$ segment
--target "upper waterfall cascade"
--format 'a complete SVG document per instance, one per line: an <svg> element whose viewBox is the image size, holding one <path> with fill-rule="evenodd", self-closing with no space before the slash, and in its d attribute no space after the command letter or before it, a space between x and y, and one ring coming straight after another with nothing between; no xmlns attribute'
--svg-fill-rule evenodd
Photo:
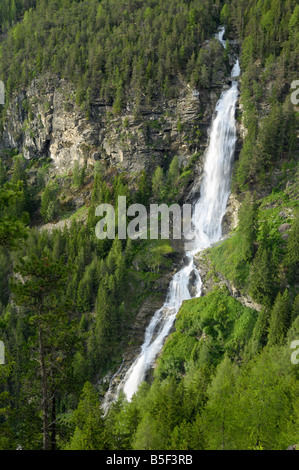
<svg viewBox="0 0 299 470"><path fill-rule="evenodd" d="M214 118L210 129L209 142L205 157L200 197L195 204L192 221L195 235L193 242L187 242L185 246L186 254L186 262L183 268L174 275L169 287L165 303L160 309L156 311L145 331L144 341L140 353L126 373L125 377L118 387L118 392L122 390L129 401L136 392L140 383L144 380L147 370L154 364L155 360L163 345L165 339L169 334L183 301L201 295L202 282L194 261L195 254L207 248L221 239L222 233L222 221L226 211L227 203L230 193L230 186L236 140L236 134L235 111L238 98L238 81L232 80L231 87L222 93L216 106ZM226 30L222 27L216 35L222 45L226 48L226 43L223 39ZM239 61L237 59L231 73L232 78L240 75ZM189 290L191 274L193 286L192 295Z"/></svg>

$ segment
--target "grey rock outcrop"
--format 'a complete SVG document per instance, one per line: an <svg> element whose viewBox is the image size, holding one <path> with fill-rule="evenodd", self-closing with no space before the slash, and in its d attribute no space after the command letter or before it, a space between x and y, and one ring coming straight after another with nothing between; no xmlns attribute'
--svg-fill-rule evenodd
<svg viewBox="0 0 299 470"><path fill-rule="evenodd" d="M63 174L71 170L76 159L80 164L94 165L95 161L100 161L108 167L113 166L134 175L144 169L150 172L158 165L167 166L174 155L178 155L183 165L187 164L195 153L206 148L207 134L216 103L221 93L228 85L226 65L220 61L222 65L214 71L209 89L194 90L181 76L176 79L177 97L167 100L156 95L149 106L142 98L141 104L131 103L119 115L115 115L111 105L97 99L93 100L88 109L83 110L75 104L75 92L70 83L49 74L33 80L31 84L14 97L8 109L4 124L0 147L5 148L16 148L27 159L38 159L44 157L51 157L53 165L52 169L57 174Z"/></svg>

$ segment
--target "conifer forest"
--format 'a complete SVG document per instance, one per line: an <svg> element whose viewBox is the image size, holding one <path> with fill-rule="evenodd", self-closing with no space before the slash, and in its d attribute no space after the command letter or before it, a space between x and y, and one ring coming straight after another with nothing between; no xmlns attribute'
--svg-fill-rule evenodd
<svg viewBox="0 0 299 470"><path fill-rule="evenodd" d="M209 450L299 450L299 1L293 0L0 0L0 450L65 450L128 451L133 456L143 451L191 452ZM185 228L188 220L194 237L188 241Z"/></svg>

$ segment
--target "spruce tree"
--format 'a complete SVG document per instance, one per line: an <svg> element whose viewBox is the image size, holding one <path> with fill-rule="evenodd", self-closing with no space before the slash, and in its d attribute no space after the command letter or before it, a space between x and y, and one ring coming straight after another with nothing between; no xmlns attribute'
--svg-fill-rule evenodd
<svg viewBox="0 0 299 470"><path fill-rule="evenodd" d="M38 364L38 371L35 375L40 387L40 408L43 425L43 450L56 449L56 398L65 386L66 374L72 355L72 348L79 339L73 328L68 311L69 307L65 302L64 292L66 281L70 268L65 266L62 262L54 259L45 251L42 256L33 255L21 259L15 271L20 277L14 279L11 286L16 304L25 308L28 313L30 323L34 329L31 344L31 365Z"/></svg>
<svg viewBox="0 0 299 470"><path fill-rule="evenodd" d="M236 381L238 371L238 367L233 363L231 361L227 354L217 368L216 374L207 391L208 402L203 414L202 421L205 438L208 444L208 449L213 450L229 450L231 441L233 423L232 419L233 397L234 385Z"/></svg>
<svg viewBox="0 0 299 470"><path fill-rule="evenodd" d="M24 181L22 182L26 183L26 175L23 164L23 158L20 154L19 156L15 157L14 162L14 167L12 176L11 181L13 184L17 184L19 180L20 181Z"/></svg>
<svg viewBox="0 0 299 470"><path fill-rule="evenodd" d="M268 344L271 346L276 344L280 345L283 344L286 334L291 322L291 309L289 295L286 289L283 294L279 292L276 298L271 314L269 324Z"/></svg>
<svg viewBox="0 0 299 470"><path fill-rule="evenodd" d="M270 253L261 244L255 257L250 271L249 282L249 291L252 296L256 301L260 302L266 306L270 306L272 302L274 296L276 292L276 288L274 280L274 269L271 262L271 258Z"/></svg>
<svg viewBox="0 0 299 470"><path fill-rule="evenodd" d="M242 242L242 256L245 261L249 261L252 259L254 251L253 243L254 243L256 236L256 205L252 198L251 193L247 192L238 215L239 217L239 222L238 231L240 235Z"/></svg>
<svg viewBox="0 0 299 470"><path fill-rule="evenodd" d="M287 251L286 255L284 259L284 264L287 269L287 278L289 282L293 284L298 283L299 275L299 213L297 213L292 225L287 244Z"/></svg>
<svg viewBox="0 0 299 470"><path fill-rule="evenodd" d="M85 383L80 400L77 408L74 412L72 418L72 422L75 426L75 430L70 442L66 447L66 450L101 450L105 449L105 437L104 430L105 432L103 413L100 404L99 397L93 386L88 382Z"/></svg>
<svg viewBox="0 0 299 470"><path fill-rule="evenodd" d="M16 214L12 214L11 211L4 210L7 208L16 201L17 201L20 196L22 197L22 193L13 189L9 187L8 189L4 189L0 188L0 245L10 249L14 249L19 246L20 240L26 238L28 232L24 223L24 220L19 220L15 218Z"/></svg>
<svg viewBox="0 0 299 470"><path fill-rule="evenodd" d="M90 301L90 287L89 282L84 277L79 283L77 294L77 307L78 311L82 313L90 311L90 306L91 308Z"/></svg>
<svg viewBox="0 0 299 470"><path fill-rule="evenodd" d="M1 158L0 159L0 187L5 183L7 178L6 175L6 168L5 168Z"/></svg>
<svg viewBox="0 0 299 470"><path fill-rule="evenodd" d="M147 174L145 170L144 169L141 173L138 183L138 188L136 194L136 203L145 205L146 207L149 203L149 199L151 194L151 189L149 185L149 179Z"/></svg>
<svg viewBox="0 0 299 470"><path fill-rule="evenodd" d="M256 354L260 352L267 343L268 336L269 320L269 312L265 309L263 309L259 312L257 320L253 330L252 335L248 344L246 351L249 357L253 357Z"/></svg>
<svg viewBox="0 0 299 470"><path fill-rule="evenodd" d="M163 197L164 191L164 180L162 167L158 166L155 171L153 176L152 183L152 191L154 199L158 202L161 202Z"/></svg>
<svg viewBox="0 0 299 470"><path fill-rule="evenodd" d="M168 181L169 188L174 188L172 187L176 184L180 174L180 164L178 156L175 156L172 160L169 167L168 174Z"/></svg>
<svg viewBox="0 0 299 470"><path fill-rule="evenodd" d="M57 191L56 187L52 184L51 183L46 186L46 187L42 195L41 200L41 206L40 210L41 214L45 221L46 222L51 222L57 214L58 210L57 195Z"/></svg>

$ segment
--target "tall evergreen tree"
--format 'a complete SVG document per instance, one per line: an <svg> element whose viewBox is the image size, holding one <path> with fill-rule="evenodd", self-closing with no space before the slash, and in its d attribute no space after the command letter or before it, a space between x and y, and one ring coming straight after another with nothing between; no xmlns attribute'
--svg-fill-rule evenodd
<svg viewBox="0 0 299 470"><path fill-rule="evenodd" d="M152 189L153 197L159 202L161 202L163 197L164 185L164 179L162 167L158 166L157 167L154 173L152 181Z"/></svg>
<svg viewBox="0 0 299 470"><path fill-rule="evenodd" d="M274 269L272 265L271 260L270 253L261 244L255 257L251 268L249 282L249 291L253 298L267 306L270 306L273 300L273 296L276 290L275 286L274 275Z"/></svg>
<svg viewBox="0 0 299 470"><path fill-rule="evenodd" d="M255 201L252 201L252 197L250 193L246 193L246 195L240 210L238 214L239 218L238 232L242 241L242 256L245 261L249 261L252 259L254 251L253 243L254 243L256 236L256 208Z"/></svg>
<svg viewBox="0 0 299 470"><path fill-rule="evenodd" d="M283 294L278 293L271 313L269 325L269 330L268 341L269 347L276 344L280 345L283 344L287 331L290 326L291 322L291 307L290 302L289 295L286 289Z"/></svg>
<svg viewBox="0 0 299 470"><path fill-rule="evenodd" d="M66 447L66 450L101 450L105 449L104 423L103 412L102 413L99 397L92 385L88 381L84 386L79 404L72 417L72 422L75 426L75 430L70 442Z"/></svg>
<svg viewBox="0 0 299 470"><path fill-rule="evenodd" d="M17 305L22 305L26 309L35 333L34 333L31 353L33 359L37 350L37 361L39 365L39 372L36 377L40 386L40 406L43 422L43 450L56 449L56 398L65 385L65 375L72 353L72 349L76 339L75 333L67 311L67 306L64 300L64 288L69 270L61 262L51 258L50 254L45 252L41 258L35 255L22 259L15 271L20 275L22 280L12 280L12 287Z"/></svg>
<svg viewBox="0 0 299 470"><path fill-rule="evenodd" d="M207 391L208 401L202 417L205 437L208 443L208 449L219 449L226 450L230 448L231 444L233 424L232 415L233 400L232 397L234 389L234 385L237 377L238 367L233 363L231 361L226 355L216 371L216 375Z"/></svg>
<svg viewBox="0 0 299 470"><path fill-rule="evenodd" d="M299 269L299 212L295 218L293 222L290 234L288 239L287 246L287 251L286 255L284 259L284 263L287 268L287 277L290 283L298 283Z"/></svg>

